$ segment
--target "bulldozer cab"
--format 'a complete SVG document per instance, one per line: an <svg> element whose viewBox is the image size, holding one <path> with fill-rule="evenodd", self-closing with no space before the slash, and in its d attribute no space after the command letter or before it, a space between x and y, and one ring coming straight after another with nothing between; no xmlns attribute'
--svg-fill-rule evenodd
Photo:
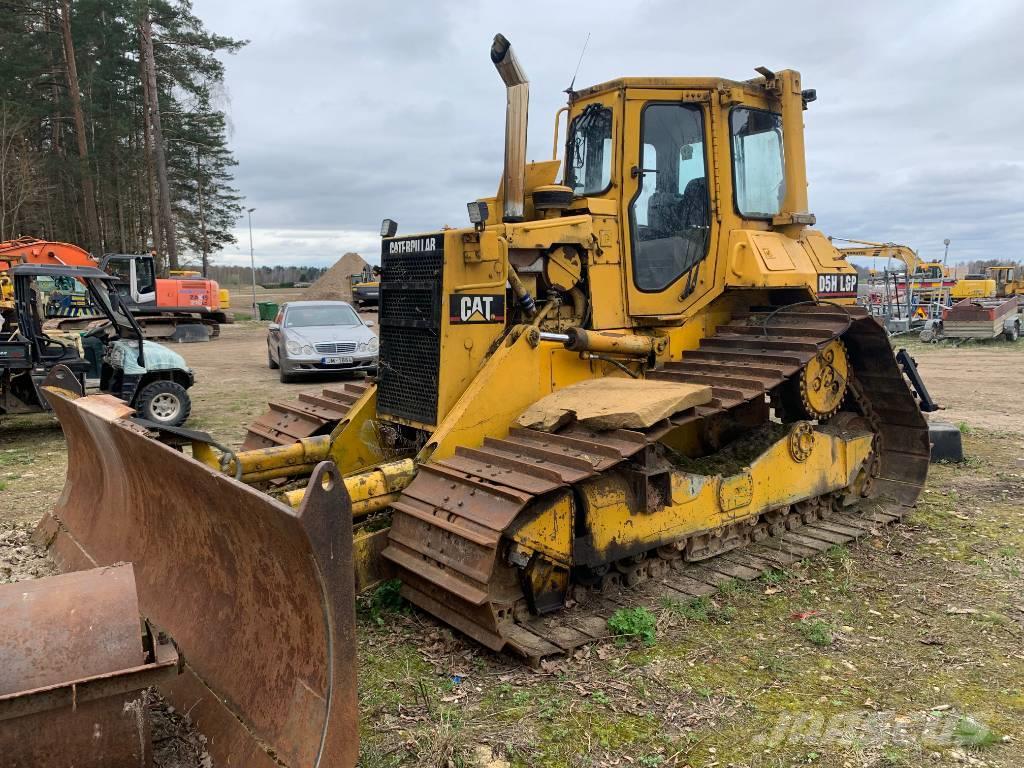
<svg viewBox="0 0 1024 768"><path fill-rule="evenodd" d="M988 276L995 281L996 287L996 295L1003 298L1018 294L1022 291L1021 281L1017 276L1019 267L1013 265L999 265L986 268Z"/></svg>
<svg viewBox="0 0 1024 768"><path fill-rule="evenodd" d="M703 78L629 78L606 83L571 94L565 157L564 183L578 196L586 199L591 213L606 212L621 221L621 261L629 315L639 319L678 314L705 298L726 279L724 255L733 230L778 231L791 235L814 219L807 211L801 112L812 92L801 92L799 74L788 70L777 74L763 69L763 79L743 83ZM778 252L779 265L786 264L783 244Z"/></svg>

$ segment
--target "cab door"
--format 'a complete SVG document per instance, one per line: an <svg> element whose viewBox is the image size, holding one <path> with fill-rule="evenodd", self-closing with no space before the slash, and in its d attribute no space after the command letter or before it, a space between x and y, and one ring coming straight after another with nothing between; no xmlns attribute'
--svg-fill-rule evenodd
<svg viewBox="0 0 1024 768"><path fill-rule="evenodd" d="M632 317L677 315L713 286L713 255L718 233L710 192L714 188L710 116L707 107L710 91L639 90L627 93L623 156L622 220L625 224L626 286L629 313Z"/></svg>
<svg viewBox="0 0 1024 768"><path fill-rule="evenodd" d="M156 279L154 262L151 256L136 256L131 259L131 275L132 297L138 305L143 306L156 304Z"/></svg>

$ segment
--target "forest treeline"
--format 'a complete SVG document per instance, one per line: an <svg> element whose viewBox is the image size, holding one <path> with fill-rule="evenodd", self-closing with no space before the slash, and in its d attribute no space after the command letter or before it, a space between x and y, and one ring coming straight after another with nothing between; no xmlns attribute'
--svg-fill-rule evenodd
<svg viewBox="0 0 1024 768"><path fill-rule="evenodd" d="M95 253L156 251L171 269L190 256L201 262L235 240L230 231L242 213L241 199L232 182L233 157L229 150L223 65L216 55L238 51L246 43L208 31L187 0L0 0L0 241L24 235L76 243Z"/></svg>
<svg viewBox="0 0 1024 768"><path fill-rule="evenodd" d="M261 285L275 285L314 282L330 268L328 267L296 266L266 266L256 268L256 284ZM243 286L250 285L252 281L252 270L245 266L239 266L217 265L209 265L208 276L223 286Z"/></svg>

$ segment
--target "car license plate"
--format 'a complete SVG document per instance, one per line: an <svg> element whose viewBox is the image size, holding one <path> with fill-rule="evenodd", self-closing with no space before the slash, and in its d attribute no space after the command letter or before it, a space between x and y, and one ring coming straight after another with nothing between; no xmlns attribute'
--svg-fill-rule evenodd
<svg viewBox="0 0 1024 768"><path fill-rule="evenodd" d="M322 358L322 364L330 365L349 364L353 363L353 358L350 356L331 356Z"/></svg>

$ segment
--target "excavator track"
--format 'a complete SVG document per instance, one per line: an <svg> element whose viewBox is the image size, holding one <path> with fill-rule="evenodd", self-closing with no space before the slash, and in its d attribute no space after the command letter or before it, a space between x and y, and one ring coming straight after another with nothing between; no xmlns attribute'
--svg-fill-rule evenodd
<svg viewBox="0 0 1024 768"><path fill-rule="evenodd" d="M303 438L330 433L340 420L344 418L353 404L363 395L370 385L369 380L326 386L319 392L303 392L294 400L269 402L267 411L248 427L247 434L241 450L250 450L292 444Z"/></svg>
<svg viewBox="0 0 1024 768"><path fill-rule="evenodd" d="M394 512L388 545L383 554L397 569L406 598L493 650L512 651L534 664L608 636L606 619L622 605L706 595L726 579L748 579L854 539L900 519L921 493L930 454L927 425L894 357L882 326L860 308L810 304L739 314L679 360L647 374L650 378L709 385L713 398L708 404L684 411L644 431L618 430L596 434L575 426L556 434L513 428L505 439L486 439L481 447L459 447L451 458L423 463L415 480L393 506ZM809 499L789 509L770 511L731 538L729 548L701 562L691 562L663 548L618 563L587 586L574 579L573 608L538 617L528 610L513 567L504 562L503 533L534 500L560 493L637 457L672 428L703 420L713 433L715 420L727 416L752 429L767 400L776 405L783 385L793 380L824 347L838 339L844 345L852 370L845 401L867 422L875 437L863 495L882 503L861 504L869 509L845 508L831 495ZM620 587L634 588L623 596Z"/></svg>

